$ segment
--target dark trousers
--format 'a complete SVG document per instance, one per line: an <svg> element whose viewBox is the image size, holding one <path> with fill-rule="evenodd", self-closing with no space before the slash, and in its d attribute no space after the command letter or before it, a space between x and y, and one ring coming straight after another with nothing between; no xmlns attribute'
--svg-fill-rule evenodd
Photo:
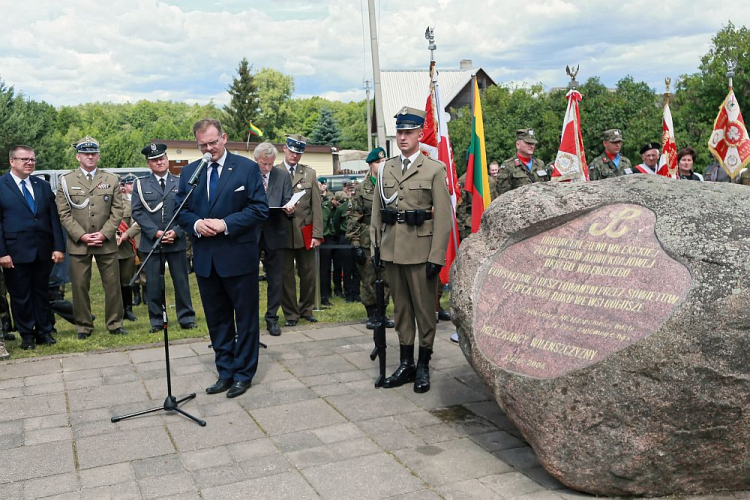
<svg viewBox="0 0 750 500"><path fill-rule="evenodd" d="M265 235L261 232L259 247L264 256L263 263L266 277L267 289L267 309L265 315L266 322L278 322L278 311L281 305L281 300L283 288L283 269L284 249L269 249Z"/></svg>
<svg viewBox="0 0 750 500"><path fill-rule="evenodd" d="M10 305L17 330L22 337L29 337L50 334L53 327L53 320L49 300L49 279L53 264L48 255L47 258L37 258L36 262L23 264L15 263L13 268L4 269L6 283L10 296Z"/></svg>
<svg viewBox="0 0 750 500"><path fill-rule="evenodd" d="M348 244L349 248L341 248L337 250L342 269L343 279L343 288L345 296L347 300L355 300L360 294L360 280L359 273L354 261L354 251L349 242L343 234L338 237L338 243L340 246Z"/></svg>
<svg viewBox="0 0 750 500"><path fill-rule="evenodd" d="M188 261L184 251L164 252L164 261L168 266L175 293L175 306L178 322L182 326L195 322L195 314L192 304L188 276ZM154 327L161 328L163 324L162 299L163 295L161 287L165 285L161 280L161 256L155 252L146 264L145 271L148 283L146 299L149 313L150 324Z"/></svg>
<svg viewBox="0 0 750 500"><path fill-rule="evenodd" d="M220 277L214 268L208 277L197 276L198 283L210 336L215 355L215 361L220 379L248 382L252 380L257 370L259 351L259 322L258 301L259 293L257 268L249 274L231 277Z"/></svg>
<svg viewBox="0 0 750 500"><path fill-rule="evenodd" d="M332 266L333 250L327 245L329 240L327 238L325 243L319 247L320 287L321 299L332 297Z"/></svg>

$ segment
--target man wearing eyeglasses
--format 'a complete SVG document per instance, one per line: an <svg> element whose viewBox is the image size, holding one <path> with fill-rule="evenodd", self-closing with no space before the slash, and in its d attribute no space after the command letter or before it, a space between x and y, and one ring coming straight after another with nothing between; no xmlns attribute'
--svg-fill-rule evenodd
<svg viewBox="0 0 750 500"><path fill-rule="evenodd" d="M93 137L87 136L74 144L79 168L60 177L56 200L57 207L62 225L68 234L67 249L69 256L73 303L73 312L78 339L85 340L93 333L94 326L92 320L89 294L92 262L94 256L100 274L105 296L105 323L110 334L127 334L122 325L124 312L120 285L117 238L116 234L123 217L123 203L118 176L97 168L100 158L99 144Z"/></svg>
<svg viewBox="0 0 750 500"><path fill-rule="evenodd" d="M31 176L36 164L35 152L30 147L18 145L10 150L10 172L0 177L0 265L3 269L10 296L11 307L17 328L22 338L21 349L34 349L36 344L56 344L51 334L53 327L52 311L49 306L49 280L53 265L62 261L64 257L64 239L52 190L46 181ZM0 343L0 359L9 355Z"/></svg>
<svg viewBox="0 0 750 500"><path fill-rule="evenodd" d="M259 290L258 279L259 257L257 234L257 226L268 217L268 204L258 165L252 160L230 153L226 148L227 137L217 119L203 119L194 124L193 131L201 153L210 153L210 164L199 174L198 183L179 216L178 221L185 232L192 235L194 254L194 268L205 313L219 378L216 383L205 389L209 395L227 391L227 397L233 398L246 393L257 370L259 350ZM190 191L189 180L199 166L198 160L185 167L180 178L175 204L179 206Z"/></svg>

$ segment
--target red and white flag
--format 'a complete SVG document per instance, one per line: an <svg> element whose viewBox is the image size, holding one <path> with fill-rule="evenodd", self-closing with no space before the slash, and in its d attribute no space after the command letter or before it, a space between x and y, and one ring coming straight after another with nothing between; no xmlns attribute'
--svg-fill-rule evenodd
<svg viewBox="0 0 750 500"><path fill-rule="evenodd" d="M663 113L663 125L662 150L656 174L672 178L677 178L677 154L674 130L670 107L668 102L665 102Z"/></svg>
<svg viewBox="0 0 750 500"><path fill-rule="evenodd" d="M447 169L446 182L450 196L452 209L452 227L446 253L446 261L439 275L443 285L449 281L449 274L451 265L457 254L459 243L458 228L456 217L457 196L459 192L458 178L456 174L456 167L453 161L447 123L450 116L443 110L440 88L438 84L438 74L433 60L430 67L430 90L426 104L426 114L423 137L419 147L424 154L444 163Z"/></svg>
<svg viewBox="0 0 750 500"><path fill-rule="evenodd" d="M562 129L561 142L554 164L552 179L559 181L581 182L589 180L588 168L585 155L580 123L579 103L582 99L582 94L573 88L566 95L568 103Z"/></svg>
<svg viewBox="0 0 750 500"><path fill-rule="evenodd" d="M708 143L709 149L722 167L733 180L741 169L750 163L750 140L739 106L731 87L729 93L722 104L714 125L714 129Z"/></svg>

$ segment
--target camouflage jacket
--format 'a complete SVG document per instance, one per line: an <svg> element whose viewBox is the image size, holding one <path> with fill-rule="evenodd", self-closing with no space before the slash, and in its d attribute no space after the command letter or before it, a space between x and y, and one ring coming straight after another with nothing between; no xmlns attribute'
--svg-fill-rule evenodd
<svg viewBox="0 0 750 500"><path fill-rule="evenodd" d="M350 201L350 208L348 212L348 218L346 236L354 247L361 247L369 251L370 247L370 226L372 211L373 200L376 195L376 187L369 176L356 186L355 192Z"/></svg>
<svg viewBox="0 0 750 500"><path fill-rule="evenodd" d="M531 171L515 156L504 161L500 166L497 181L497 191L499 195L525 185L531 184L537 182L545 182L550 180L551 176L551 171L549 171L542 160L532 156L532 166Z"/></svg>
<svg viewBox="0 0 750 500"><path fill-rule="evenodd" d="M615 167L614 163L610 159L606 152L604 152L594 159L589 165L589 177L591 181L627 175L634 173L631 162L628 158L621 155L619 167Z"/></svg>

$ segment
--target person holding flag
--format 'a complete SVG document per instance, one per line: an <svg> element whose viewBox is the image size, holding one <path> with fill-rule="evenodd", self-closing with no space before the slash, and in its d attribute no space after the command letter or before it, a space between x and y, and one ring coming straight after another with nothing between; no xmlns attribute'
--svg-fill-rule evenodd
<svg viewBox="0 0 750 500"><path fill-rule="evenodd" d="M538 142L533 129L517 129L516 134L516 155L504 161L500 166L497 178L497 191L499 195L525 185L538 182L546 182L550 180L550 173L542 160L533 156Z"/></svg>

